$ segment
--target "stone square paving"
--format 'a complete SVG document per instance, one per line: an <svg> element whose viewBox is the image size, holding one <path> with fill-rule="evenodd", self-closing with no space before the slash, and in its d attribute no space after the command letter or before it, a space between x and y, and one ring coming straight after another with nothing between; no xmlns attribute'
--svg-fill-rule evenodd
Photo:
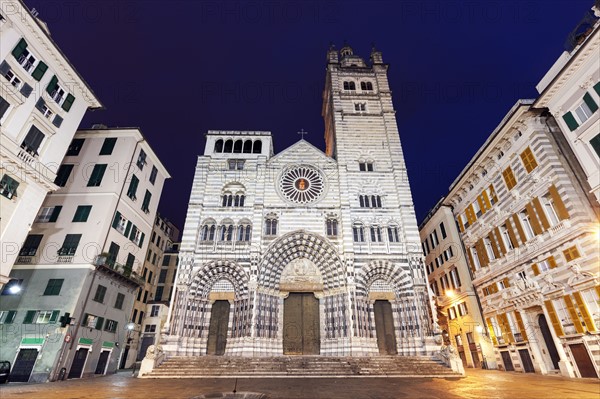
<svg viewBox="0 0 600 399"><path fill-rule="evenodd" d="M593 379L568 379L563 377L503 372L492 370L478 370L468 369L466 378L459 379L415 378L272 378L238 379L237 384L237 397L254 398L318 399L349 398L353 399L440 398L495 398L518 399L525 398L600 399L600 381ZM235 379L139 379L131 377L131 372L120 372L111 376L42 384L26 384L12 383L0 387L0 399L18 398L61 399L89 398L132 399L168 398L175 399L232 397L221 393L231 393L236 383ZM264 395L239 395L243 392L259 393Z"/></svg>

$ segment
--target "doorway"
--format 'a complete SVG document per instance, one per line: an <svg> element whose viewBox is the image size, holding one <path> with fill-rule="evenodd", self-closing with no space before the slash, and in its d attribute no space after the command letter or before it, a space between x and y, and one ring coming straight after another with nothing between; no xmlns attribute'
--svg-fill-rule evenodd
<svg viewBox="0 0 600 399"><path fill-rule="evenodd" d="M510 353L507 351L502 351L501 354L505 369L505 371L514 371L514 367L511 358Z"/></svg>
<svg viewBox="0 0 600 399"><path fill-rule="evenodd" d="M70 371L68 375L68 379L77 378L81 378L84 367L87 359L89 348L81 348L76 351L71 367Z"/></svg>
<svg viewBox="0 0 600 399"><path fill-rule="evenodd" d="M559 364L560 358L556 347L549 328L545 315L541 314L538 319L538 323L546 346L548 350L548 353L551 359L552 364L555 370L559 370Z"/></svg>
<svg viewBox="0 0 600 399"><path fill-rule="evenodd" d="M390 301L384 300L376 300L374 306L374 311L376 331L377 343L379 349L379 353L383 355L397 355L397 349L392 309Z"/></svg>
<svg viewBox="0 0 600 399"><path fill-rule="evenodd" d="M587 350L583 342L578 344L573 344L569 345L572 354L580 374L582 378L597 378L598 376L594 366Z"/></svg>
<svg viewBox="0 0 600 399"><path fill-rule="evenodd" d="M95 374L102 374L102 375L106 373L106 368L110 354L110 351L102 351L99 357L99 358L95 372Z"/></svg>
<svg viewBox="0 0 600 399"><path fill-rule="evenodd" d="M314 293L290 293L284 301L283 332L283 353L286 355L316 355L320 354L320 330L319 301L314 295Z"/></svg>
<svg viewBox="0 0 600 399"><path fill-rule="evenodd" d="M526 373L531 373L535 372L533 364L528 350L526 349L520 349L518 350L523 368Z"/></svg>
<svg viewBox="0 0 600 399"><path fill-rule="evenodd" d="M226 346L229 321L230 305L229 300L218 300L213 303L211 310L208 341L207 346L207 355L217 355L219 356L224 355Z"/></svg>
<svg viewBox="0 0 600 399"><path fill-rule="evenodd" d="M32 371L36 361L38 354L38 349L21 349L18 354L10 374L10 382L28 382Z"/></svg>

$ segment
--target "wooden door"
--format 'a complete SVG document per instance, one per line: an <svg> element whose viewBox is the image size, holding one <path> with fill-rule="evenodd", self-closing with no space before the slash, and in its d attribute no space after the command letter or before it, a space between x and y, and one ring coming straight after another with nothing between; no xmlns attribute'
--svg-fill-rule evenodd
<svg viewBox="0 0 600 399"><path fill-rule="evenodd" d="M207 355L223 355L225 352L227 338L229 319L230 305L228 300L218 300L213 303L211 310L208 341L207 346Z"/></svg>
<svg viewBox="0 0 600 399"><path fill-rule="evenodd" d="M503 360L504 366L506 371L514 371L514 367L511 358L510 353L507 351L502 351L501 354Z"/></svg>
<svg viewBox="0 0 600 399"><path fill-rule="evenodd" d="M521 362L523 366L524 371L528 373L532 373L535 372L529 352L527 349L519 349L518 351L520 356Z"/></svg>
<svg viewBox="0 0 600 399"><path fill-rule="evenodd" d="M397 354L397 350L392 309L390 301L384 300L376 300L374 306L375 321L377 342L380 354L389 355L393 355Z"/></svg>
<svg viewBox="0 0 600 399"><path fill-rule="evenodd" d="M538 323L540 327L541 332L553 365L555 370L559 370L559 364L560 358L555 344L553 339L546 319L544 314L541 314L538 319Z"/></svg>
<svg viewBox="0 0 600 399"><path fill-rule="evenodd" d="M598 378L598 375L593 364L591 360L588 352L584 344L573 344L569 345L572 354L580 374L582 378Z"/></svg>
<svg viewBox="0 0 600 399"><path fill-rule="evenodd" d="M38 355L38 349L21 349L18 354L10 374L10 382L28 382L36 360Z"/></svg>
<svg viewBox="0 0 600 399"><path fill-rule="evenodd" d="M99 357L97 365L95 372L95 374L105 374L106 368L110 354L110 351L102 351Z"/></svg>
<svg viewBox="0 0 600 399"><path fill-rule="evenodd" d="M71 367L68 377L69 379L74 378L81 378L83 370L87 357L89 349L87 348L81 348L76 351Z"/></svg>
<svg viewBox="0 0 600 399"><path fill-rule="evenodd" d="M316 355L320 354L320 331L319 300L315 297L313 293L290 293L288 297L284 300L283 353L287 355Z"/></svg>

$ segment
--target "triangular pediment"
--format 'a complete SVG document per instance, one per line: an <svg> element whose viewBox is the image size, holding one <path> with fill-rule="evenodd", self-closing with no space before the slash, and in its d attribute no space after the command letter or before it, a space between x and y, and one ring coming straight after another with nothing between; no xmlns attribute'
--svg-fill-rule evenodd
<svg viewBox="0 0 600 399"><path fill-rule="evenodd" d="M300 140L273 157L269 159L268 163L295 163L324 164L335 165L337 161L327 156L324 152L305 140Z"/></svg>

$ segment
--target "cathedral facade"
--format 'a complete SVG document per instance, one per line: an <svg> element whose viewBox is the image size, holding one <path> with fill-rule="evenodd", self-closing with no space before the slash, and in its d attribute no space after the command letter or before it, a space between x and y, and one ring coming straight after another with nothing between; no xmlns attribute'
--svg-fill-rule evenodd
<svg viewBox="0 0 600 399"><path fill-rule="evenodd" d="M168 355L191 356L214 355L249 356L306 355L342 356L427 355L436 351L431 310L418 229L387 77L387 67L379 51L373 50L369 64L346 46L339 51L330 48L327 55L327 71L322 111L325 122L326 153L303 140L275 155L270 132L246 131L208 131L204 155L198 159L182 240L176 287L163 337L163 348Z"/></svg>

